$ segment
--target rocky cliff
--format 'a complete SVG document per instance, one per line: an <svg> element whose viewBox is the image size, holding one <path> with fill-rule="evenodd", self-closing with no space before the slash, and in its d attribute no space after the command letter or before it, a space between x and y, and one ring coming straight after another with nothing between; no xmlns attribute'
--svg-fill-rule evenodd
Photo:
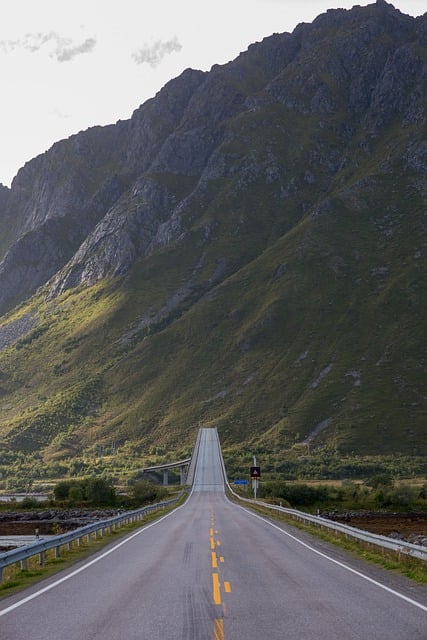
<svg viewBox="0 0 427 640"><path fill-rule="evenodd" d="M156 97L141 106L128 121L111 126L93 128L54 145L49 151L28 163L18 174L9 193L3 188L0 197L3 260L0 265L0 307L3 311L28 296L53 276L52 296L80 283L90 284L100 278L122 274L145 255L185 234L211 202L209 187L217 181L232 183L233 197L262 174L271 186L269 199L284 202L304 188L301 214L321 204L319 198L326 200L335 176L374 153L391 123L398 117L403 135L410 130L410 143L403 150L408 162L424 171L422 137L425 114L425 18L413 19L402 14L384 1L368 7L329 11L309 25L301 25L291 34L274 35L256 44L228 65L214 67L209 74L188 70L165 86Z"/></svg>
<svg viewBox="0 0 427 640"><path fill-rule="evenodd" d="M420 346L415 319L426 309L419 282L425 263L425 205L427 165L426 121L427 53L427 16L412 19L382 0L366 7L328 11L310 24L300 24L292 34L274 34L251 46L234 61L205 73L188 69L135 111L130 120L106 127L95 127L59 143L21 168L10 189L0 188L0 312L7 312L39 290L43 300L59 303L64 292L109 281L117 291L144 291L148 297L115 337L117 344L153 344L150 337L193 312L193 326L210 327L210 301L221 297L224 316L216 320L223 333L233 331L239 360L255 352L284 368L282 382L277 381L265 420L269 426L285 423L311 441L338 424L333 416L349 416L363 405L352 395L340 406L347 382L359 387L364 364L339 362L341 353L359 344L362 359L370 327L378 326L388 338L376 360L392 362L390 376L408 389L418 413L420 399L409 370ZM351 326L353 344L320 355L312 355L317 332L328 345ZM212 383L212 393L205 387L194 408L182 410L187 422L213 401L202 397L223 399L231 393ZM300 374L299 387L287 396L286 367L307 365L310 352L311 367ZM246 307L234 308L228 296L238 281L247 295ZM368 398L356 422L376 423L374 401ZM171 404L146 418L152 425L173 419ZM255 376L253 363L234 391L236 398ZM394 358L393 342L399 334L405 344L404 355ZM307 396L322 386L327 408ZM215 424L226 422L222 408L208 414ZM339 370L339 378L327 394L324 381ZM291 355L286 336L301 350ZM371 363L371 384L379 369ZM400 418L389 417L398 433ZM298 407L300 417L292 423L291 414ZM230 367L225 355L218 367Z"/></svg>

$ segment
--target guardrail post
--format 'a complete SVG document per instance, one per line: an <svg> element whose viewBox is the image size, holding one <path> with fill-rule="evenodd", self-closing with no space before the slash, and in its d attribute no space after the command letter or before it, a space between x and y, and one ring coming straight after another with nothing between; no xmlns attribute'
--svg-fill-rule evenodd
<svg viewBox="0 0 427 640"><path fill-rule="evenodd" d="M45 562L45 552L43 551L41 551L39 555L39 564L40 566L44 566Z"/></svg>
<svg viewBox="0 0 427 640"><path fill-rule="evenodd" d="M26 558L22 560L21 561L21 570L27 570L28 566L27 564L27 560Z"/></svg>
<svg viewBox="0 0 427 640"><path fill-rule="evenodd" d="M59 558L60 556L60 545L59 545L55 547L55 558Z"/></svg>

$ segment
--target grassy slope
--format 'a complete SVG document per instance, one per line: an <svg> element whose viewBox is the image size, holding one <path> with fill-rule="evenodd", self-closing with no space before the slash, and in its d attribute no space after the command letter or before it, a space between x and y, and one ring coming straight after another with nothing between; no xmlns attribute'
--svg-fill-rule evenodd
<svg viewBox="0 0 427 640"><path fill-rule="evenodd" d="M424 202L402 160L413 133L411 127L391 121L364 151L364 127L350 118L344 93L330 113L313 114L303 84L296 101L307 101L307 116L273 101L228 121L221 151L224 177L209 181L183 211L183 224L189 231L182 240L142 261L125 280L101 283L89 289L72 291L48 303L40 296L1 320L5 323L35 307L40 322L19 344L0 352L0 432L4 447L27 451L41 450L46 458L71 455L98 442L131 440L142 445L167 445L174 450L193 443L199 424L217 426L225 444L242 443L258 439L278 451L312 436L314 445L332 441L342 452L426 454L427 450L424 407L425 349L425 258L423 254ZM166 182L169 190L184 191L183 178L161 173L152 178ZM345 124L357 130L344 152L340 131ZM214 287L211 280L222 261L225 265L224 281ZM338 171L330 167L345 154L348 160ZM325 75L322 81L333 89L333 78ZM306 180L308 168L314 179ZM149 327L141 322L151 317Z"/></svg>
<svg viewBox="0 0 427 640"><path fill-rule="evenodd" d="M406 231L417 224L419 203L404 207L406 185L401 185L402 201L393 201L393 210L379 213L384 201L374 195L386 191L388 176L378 176L367 184L365 201L359 188L357 207L349 207L349 195L333 198L330 212L316 217L306 216L272 246L204 296L202 267L195 275L194 265L202 254L209 265L209 252L194 232L184 253L180 246L155 256L140 265L126 282L105 284L68 294L55 301L37 304L40 325L17 345L0 354L2 397L1 428L8 446L25 450L44 449L47 457L75 452L96 442L132 440L146 444L159 444L178 449L183 443L191 443L199 424L217 426L225 443L242 442L264 433L264 441L277 450L290 441L302 441L321 424L315 443L334 440L342 451L366 453L404 452L418 455L427 449L422 403L422 377L425 364L420 346L425 308L422 286L422 260L416 258L417 248ZM189 297L148 330L126 334L144 313L156 310L191 278L195 281Z"/></svg>

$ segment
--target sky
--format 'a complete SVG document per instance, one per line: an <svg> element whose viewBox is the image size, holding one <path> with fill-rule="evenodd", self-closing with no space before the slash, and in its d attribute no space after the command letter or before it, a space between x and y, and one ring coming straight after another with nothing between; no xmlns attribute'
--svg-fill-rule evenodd
<svg viewBox="0 0 427 640"><path fill-rule="evenodd" d="M329 8L350 8L355 4L363 5L372 4L373 0L152 0L38 0L0 0L0 73L2 88L0 106L0 182L9 187L14 176L25 163L51 147L55 142L94 125L106 125L130 118L134 110L154 95L170 80L189 67L207 71L215 64L223 64L235 58L251 44L274 33L291 32L300 22L309 22ZM396 0L391 3L402 12L414 16L422 15L426 10L426 0Z"/></svg>

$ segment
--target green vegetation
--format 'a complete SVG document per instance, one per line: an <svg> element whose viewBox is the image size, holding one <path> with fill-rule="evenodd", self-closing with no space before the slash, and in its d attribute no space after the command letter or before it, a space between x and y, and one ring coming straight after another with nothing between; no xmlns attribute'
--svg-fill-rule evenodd
<svg viewBox="0 0 427 640"><path fill-rule="evenodd" d="M364 483L347 481L331 484L311 484L277 481L260 483L258 495L261 498L276 504L281 502L283 506L289 506L305 511L336 511L340 512L353 511L382 511L386 510L402 512L409 511L420 511L427 512L427 482L421 486L409 483L395 484L389 480L384 484L374 479Z"/></svg>
<svg viewBox="0 0 427 640"><path fill-rule="evenodd" d="M291 445L284 451L279 452L258 443L254 438L244 451L239 447L232 447L225 449L224 454L228 476L232 482L234 478L247 476L250 465L249 452L256 456L262 466L263 479L268 480L280 479L291 480L314 480L318 479L333 480L340 480L347 479L351 480L371 478L377 476L383 476L397 481L401 478L408 478L426 475L426 461L424 456L413 456L397 454L389 455L350 455L343 453L336 446L327 445L313 449L297 444Z"/></svg>
<svg viewBox="0 0 427 640"><path fill-rule="evenodd" d="M95 477L81 480L73 480L60 482L55 485L54 490L55 501L59 502L80 503L85 502L95 506L99 506L114 505L116 501L116 492L111 480L107 480Z"/></svg>
<svg viewBox="0 0 427 640"><path fill-rule="evenodd" d="M148 206L154 229L158 214L170 240L156 243L122 276L68 290L54 299L48 286L1 318L0 332L19 326L21 318L31 318L30 328L0 350L0 486L6 490L31 482L105 474L123 483L151 460L154 447L163 451L156 459L174 459L193 446L199 426L217 426L232 472L241 470L240 450L262 453L268 472L281 478L363 478L387 471L394 477L426 473L425 372L426 261L423 246L425 203L422 185L421 123L415 118L383 117L364 126L375 113L358 113L348 105L354 87L332 73L347 27L325 33L301 58L292 54L281 73L272 71L269 46L254 48L223 72L217 69L211 77L219 96L197 94L207 138L219 139L206 175L183 166L182 172L162 171L136 178L152 185L157 201L147 193L122 198L123 219L133 219L135 235L145 236L145 223L132 215ZM87 189L94 196L111 171L126 187L135 178L116 156L92 173ZM423 109L418 88L406 89L408 115ZM249 92L256 92L256 108L238 108ZM176 219L167 220L167 207L180 212ZM225 111L218 129L212 114ZM60 165L57 171L63 181L69 172ZM68 236L58 233L58 245Z"/></svg>

